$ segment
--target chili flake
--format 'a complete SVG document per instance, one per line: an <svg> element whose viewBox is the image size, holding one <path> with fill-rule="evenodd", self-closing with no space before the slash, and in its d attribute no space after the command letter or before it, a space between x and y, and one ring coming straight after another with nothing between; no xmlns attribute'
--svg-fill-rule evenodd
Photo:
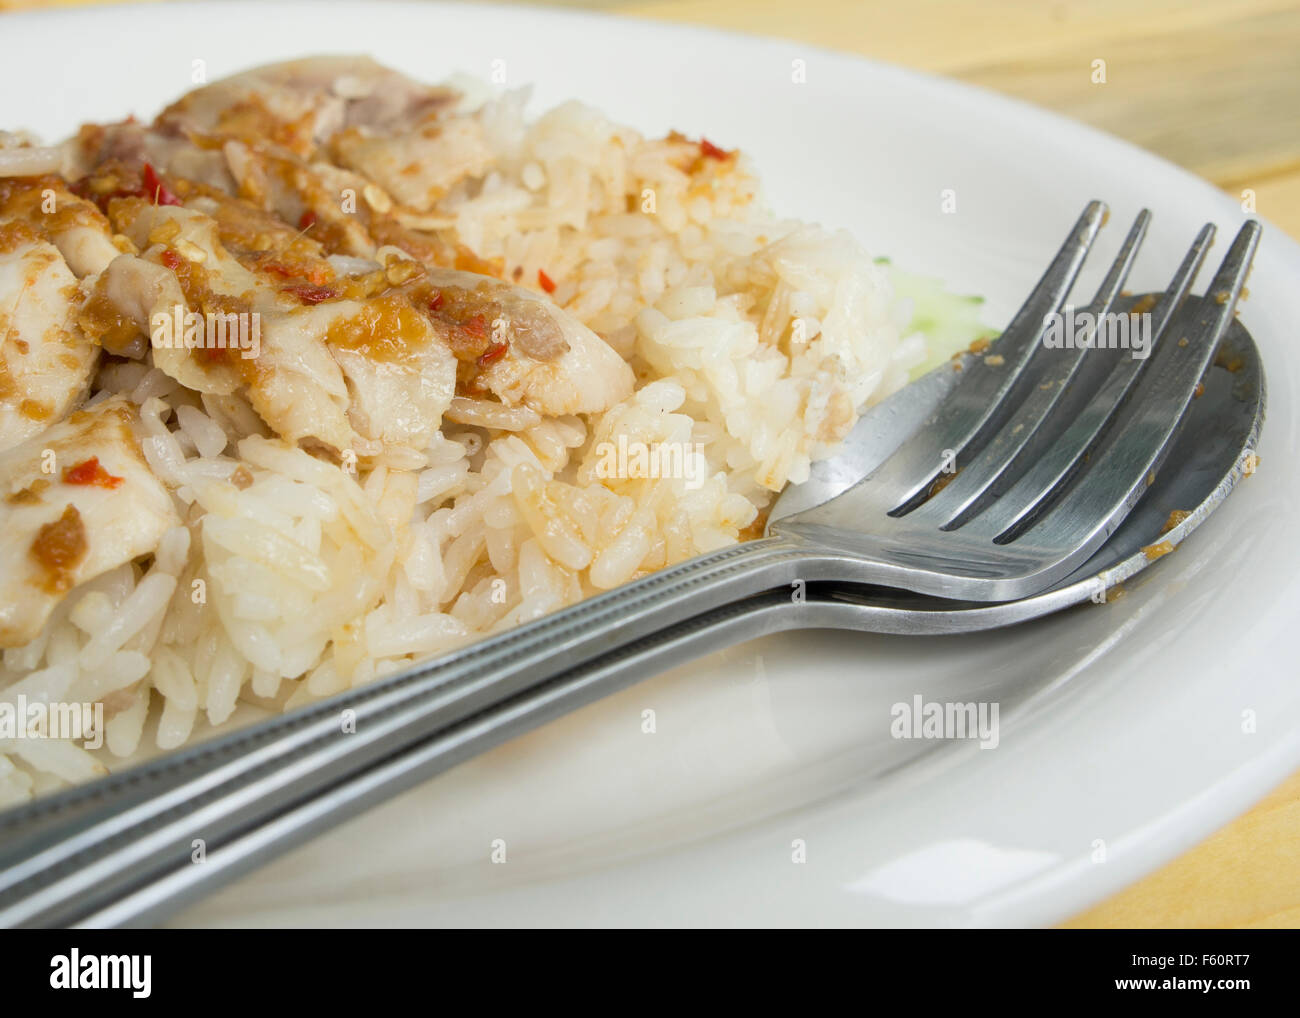
<svg viewBox="0 0 1300 1018"><path fill-rule="evenodd" d="M164 206L182 206L182 201L167 188L150 163L145 162L142 177L142 187L144 194L153 204Z"/></svg>
<svg viewBox="0 0 1300 1018"><path fill-rule="evenodd" d="M99 462L97 457L92 457L64 470L62 477L64 483L73 485L96 486L112 490L118 488L123 482L125 478L110 475Z"/></svg>
<svg viewBox="0 0 1300 1018"><path fill-rule="evenodd" d="M701 138L700 147L701 154L706 157L721 160L728 159L731 153L711 143L705 138Z"/></svg>
<svg viewBox="0 0 1300 1018"><path fill-rule="evenodd" d="M297 297L300 302L309 305L315 305L338 296L338 292L331 287L302 284L282 288L281 292L287 293Z"/></svg>
<svg viewBox="0 0 1300 1018"><path fill-rule="evenodd" d="M486 366L491 364L502 358L506 353L508 349L508 345L504 343L494 343L490 348L477 359L480 366Z"/></svg>

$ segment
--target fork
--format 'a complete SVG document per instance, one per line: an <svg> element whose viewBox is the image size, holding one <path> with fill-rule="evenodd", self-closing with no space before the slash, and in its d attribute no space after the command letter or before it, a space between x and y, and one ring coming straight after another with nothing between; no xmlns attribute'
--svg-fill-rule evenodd
<svg viewBox="0 0 1300 1018"><path fill-rule="evenodd" d="M1105 213L1098 201L1086 209L1054 261L988 357L972 359L941 410L857 483L812 507L783 517L769 531L822 554L829 550L854 567L854 579L943 597L983 601L1006 601L1031 596L1070 572L1108 538L1151 484L1232 316L1260 236L1254 220L1243 225L1209 288L1213 300L1198 302L1191 316L1178 315L1215 232L1211 224L1201 230L1164 293L1138 302L1121 300L1121 291L1151 218L1141 211L1086 312L1095 316L1111 316L1119 304L1150 309L1150 344L1145 357L1103 356L1122 352L1084 345L1048 350L1041 341L1050 317L1059 313Z"/></svg>
<svg viewBox="0 0 1300 1018"><path fill-rule="evenodd" d="M482 725L558 677L662 632L711 632L694 622L754 596L786 598L799 582L892 586L988 603L1046 589L1086 558L1116 528L1152 479L1232 317L1259 235L1258 223L1241 229L1204 299L1184 301L1214 232L1203 228L1154 309L1152 335L1156 351L1144 361L1047 348L1042 342L1045 316L1059 313L1103 219L1103 206L1091 203L1003 336L990 348L1003 362L968 357L961 373L942 368L913 385L944 388L944 400L912 400L905 389L868 415L840 454L778 500L769 520L769 536L691 560L424 665L262 724L0 815L0 925L127 922L252 866L275 840L274 829L294 816L298 832L320 829L382 785L377 777L439 733ZM1135 303L1120 292L1151 217L1140 214L1089 307L1097 312ZM438 741L443 767L477 751L472 738ZM190 864L194 838L213 849L205 868ZM708 648L705 639L690 641L693 654Z"/></svg>

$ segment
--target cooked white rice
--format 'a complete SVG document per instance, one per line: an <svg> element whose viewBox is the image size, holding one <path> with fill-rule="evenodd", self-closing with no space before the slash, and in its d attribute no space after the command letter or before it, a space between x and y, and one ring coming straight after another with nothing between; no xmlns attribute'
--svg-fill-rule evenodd
<svg viewBox="0 0 1300 1018"><path fill-rule="evenodd" d="M279 711L335 694L679 561L760 534L764 510L784 485L806 479L811 461L828 456L865 406L901 385L925 354L922 337L899 335L907 314L894 300L888 278L849 235L771 217L747 161L717 161L692 176L673 165L680 142L647 139L574 102L527 123L519 93L493 99L472 113L495 155L491 171L449 192L424 225L450 228L474 252L559 281L552 298L601 335L635 367L637 392L598 417L544 419L533 411L459 397L422 456L398 449L377 457L356 474L274 440L246 402L191 393L145 361L102 368L93 400L122 394L140 406L146 460L173 491L184 525L169 532L153 560L123 565L71 592L35 640L2 654L0 700L103 702L107 718L104 748L33 738L0 740L0 805L103 773L121 759L182 745L227 722L241 701ZM701 473L687 477L601 477L596 446L620 441L699 448Z"/></svg>

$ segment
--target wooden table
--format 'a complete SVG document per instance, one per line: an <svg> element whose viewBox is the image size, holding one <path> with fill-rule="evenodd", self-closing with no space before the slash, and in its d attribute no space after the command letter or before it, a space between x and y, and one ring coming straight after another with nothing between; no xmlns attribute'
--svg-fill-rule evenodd
<svg viewBox="0 0 1300 1018"><path fill-rule="evenodd" d="M1300 238L1300 0L1092 0L1088 2L913 0L904 4L874 0L570 0L560 4L803 40L953 77L1034 102L1123 137L1199 174L1234 195L1253 189L1258 213ZM1249 812L1158 872L1065 924L1072 927L1300 927L1300 774L1294 775ZM0 9L64 5L78 0L0 0ZM1106 61L1106 84L1092 83L1093 60Z"/></svg>

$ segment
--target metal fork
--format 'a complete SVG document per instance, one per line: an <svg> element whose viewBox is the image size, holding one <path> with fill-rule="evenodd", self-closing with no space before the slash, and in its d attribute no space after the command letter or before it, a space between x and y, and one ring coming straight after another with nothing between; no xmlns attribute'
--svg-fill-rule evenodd
<svg viewBox="0 0 1300 1018"><path fill-rule="evenodd" d="M812 507L783 516L769 531L820 553L830 550L854 565L855 579L949 598L989 601L1015 600L1045 589L1089 556L1113 532L1153 480L1233 314L1261 232L1254 221L1243 226L1209 288L1215 300L1198 303L1192 316L1178 315L1215 232L1212 224L1202 228L1163 295L1142 301L1151 314L1150 344L1144 357L1082 345L1048 350L1042 343L1047 317L1058 314L1103 218L1103 205L1089 205L1046 273L988 357L973 360L939 412L855 484ZM1100 317L1141 306L1120 293L1151 218L1145 210L1138 216L1087 311ZM798 497L814 499L819 493L806 489Z"/></svg>
<svg viewBox="0 0 1300 1018"><path fill-rule="evenodd" d="M1146 488L1227 327L1259 234L1256 223L1243 226L1208 292L1216 298L1183 302L1213 230L1203 229L1153 315L1157 351L1144 362L1042 347L1043 316L1059 311L1102 219L1101 205L1089 207L1012 324L993 348L1003 365L967 358L962 373L941 368L871 411L841 454L779 500L772 513L769 537L691 560L397 676L0 816L0 924L116 923L159 913L176 900L253 866L292 830L300 835L335 821L393 783L385 774L418 772L412 752L441 732L507 730L491 719L556 678L656 634L701 631L690 652L707 650L713 630L690 623L755 595L789 597L791 583L828 581L862 588L885 579L922 589L949 582L977 592L976 602L1015 583L1045 589L1105 538ZM1124 304L1119 292L1149 219L1142 214L1090 306L1096 310ZM439 767L450 766L491 740L458 736L438 741ZM1008 612L966 612L962 629L1026 618L1010 606ZM964 467L942 491L934 489L947 448ZM962 564L952 542L980 536L976 569ZM875 557L862 533L880 530L887 553ZM208 844L208 862L196 867L190 859L196 837ZM859 525L856 538L833 524L832 512ZM860 483L865 474L881 481L882 498ZM1087 594L1048 597L1055 608ZM910 549L899 535L903 526L915 527ZM1055 486L1035 501L1026 499L1050 482Z"/></svg>

